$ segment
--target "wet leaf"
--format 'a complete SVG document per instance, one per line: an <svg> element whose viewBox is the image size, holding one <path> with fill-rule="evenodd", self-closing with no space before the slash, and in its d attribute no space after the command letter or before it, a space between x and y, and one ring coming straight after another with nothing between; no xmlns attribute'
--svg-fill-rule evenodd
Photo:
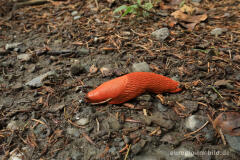
<svg viewBox="0 0 240 160"><path fill-rule="evenodd" d="M238 112L224 112L226 113L222 113L219 115L217 117L214 121L213 123L214 127L214 128L219 129L219 128L221 129L223 133L233 136L240 136L240 113Z"/></svg>

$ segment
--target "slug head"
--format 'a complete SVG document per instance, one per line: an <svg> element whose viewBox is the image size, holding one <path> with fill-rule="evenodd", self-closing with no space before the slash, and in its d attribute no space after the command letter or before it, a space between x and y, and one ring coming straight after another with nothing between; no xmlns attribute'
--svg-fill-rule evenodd
<svg viewBox="0 0 240 160"><path fill-rule="evenodd" d="M86 94L85 99L85 101L93 104L100 104L108 102L113 98L111 98L99 95L99 92L97 92L94 90Z"/></svg>

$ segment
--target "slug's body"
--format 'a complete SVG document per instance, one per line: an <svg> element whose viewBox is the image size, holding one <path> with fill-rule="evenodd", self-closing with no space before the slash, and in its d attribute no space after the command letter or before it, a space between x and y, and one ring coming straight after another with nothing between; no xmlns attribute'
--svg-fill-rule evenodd
<svg viewBox="0 0 240 160"><path fill-rule="evenodd" d="M106 82L102 84L94 90L90 91L86 96L86 100L89 102L94 103L100 103L108 101L108 103L113 104L118 104L123 103L138 96L147 91L152 92L156 94L159 94L165 92L170 92L172 93L177 92L181 90L181 89L177 87L179 86L179 82L173 80L167 77L157 74L149 72L134 72L114 79Z"/></svg>

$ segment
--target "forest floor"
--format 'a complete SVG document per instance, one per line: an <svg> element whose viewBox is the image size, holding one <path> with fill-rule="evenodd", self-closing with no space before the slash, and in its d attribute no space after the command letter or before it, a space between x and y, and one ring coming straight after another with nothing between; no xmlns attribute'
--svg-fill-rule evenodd
<svg viewBox="0 0 240 160"><path fill-rule="evenodd" d="M223 112L230 113L218 123L224 128L228 124L233 124L231 118L236 114L234 121L239 125L240 89L240 2L235 0L223 1L213 1L203 0L199 2L185 1L185 3L176 0L157 2L149 12L139 8L139 15L129 14L120 18L121 13L112 13L115 9L125 3L129 5L133 4L122 1L98 0L81 1L77 0L59 1L47 1L47 3L28 6L22 2L14 5L7 0L1 0L0 5L0 121L0 159L16 159L47 160L72 159L76 160L101 159L124 159L147 160L170 159L174 160L183 159L204 159L233 160L239 158L240 150L240 139L235 132L240 126L222 132L214 125L216 117ZM157 73L175 79L183 84L183 90L178 93L166 93L158 95L146 93L124 104L115 105L107 104L93 105L84 101L85 94L107 80L115 78L134 71L147 71ZM146 18L141 15L150 14Z"/></svg>

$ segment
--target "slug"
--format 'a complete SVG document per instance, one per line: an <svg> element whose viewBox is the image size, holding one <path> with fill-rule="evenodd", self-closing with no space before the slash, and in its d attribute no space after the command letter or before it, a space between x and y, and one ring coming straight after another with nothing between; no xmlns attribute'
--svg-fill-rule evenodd
<svg viewBox="0 0 240 160"><path fill-rule="evenodd" d="M167 77L157 74L150 72L132 72L134 73L127 74L123 76L113 79L102 84L95 89L87 93L85 97L86 101L94 104L98 104L107 102L110 104L118 104L123 103L136 97L147 91L155 93L155 94L159 94L164 92L168 92L173 93L181 91L181 88L179 88L179 82L173 80Z"/></svg>

